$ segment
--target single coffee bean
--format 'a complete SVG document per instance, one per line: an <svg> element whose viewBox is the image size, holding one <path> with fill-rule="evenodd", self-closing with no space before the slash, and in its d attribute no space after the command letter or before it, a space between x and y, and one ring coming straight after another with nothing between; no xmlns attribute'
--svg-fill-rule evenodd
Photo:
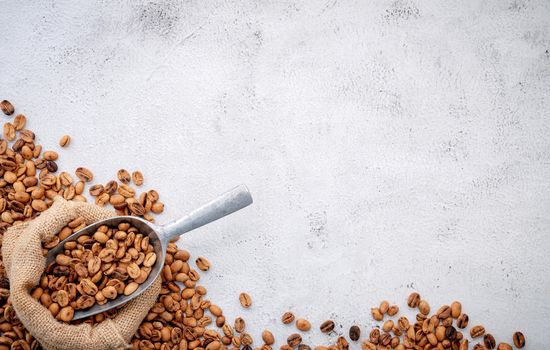
<svg viewBox="0 0 550 350"><path fill-rule="evenodd" d="M445 337L450 340L452 340L456 339L457 332L455 328L456 327L451 326L447 326L445 329Z"/></svg>
<svg viewBox="0 0 550 350"><path fill-rule="evenodd" d="M302 342L302 338L299 334L295 333L293 334L291 334L287 339L287 344L292 347L296 347L298 345Z"/></svg>
<svg viewBox="0 0 550 350"><path fill-rule="evenodd" d="M243 292L241 294L240 292L239 299L240 303L244 308L248 308L252 305L252 301L251 297L247 293Z"/></svg>
<svg viewBox="0 0 550 350"><path fill-rule="evenodd" d="M395 316L399 311L399 307L397 305L393 305L389 307L388 312L387 312L389 316Z"/></svg>
<svg viewBox="0 0 550 350"><path fill-rule="evenodd" d="M382 333L379 337L378 341L380 345L386 346L390 344L391 340L391 335L387 333Z"/></svg>
<svg viewBox="0 0 550 350"><path fill-rule="evenodd" d="M393 329L394 325L394 322L391 320L387 320L383 325L382 327L383 331L388 332L389 332Z"/></svg>
<svg viewBox="0 0 550 350"><path fill-rule="evenodd" d="M291 312L285 312L282 316L281 320L283 324L288 324L292 323L295 319L295 317L293 313Z"/></svg>
<svg viewBox="0 0 550 350"><path fill-rule="evenodd" d="M409 329L410 325L408 318L404 316L403 316L399 318L397 324L398 322L398 326L402 331L406 331Z"/></svg>
<svg viewBox="0 0 550 350"><path fill-rule="evenodd" d="M374 344L378 344L380 339L380 330L377 328L373 328L375 329L372 329L369 335L369 340Z"/></svg>
<svg viewBox="0 0 550 350"><path fill-rule="evenodd" d="M485 346L482 344L475 344L473 348L473 350L487 350Z"/></svg>
<svg viewBox="0 0 550 350"><path fill-rule="evenodd" d="M311 350L311 347L308 345L304 344L300 344L298 347L298 350Z"/></svg>
<svg viewBox="0 0 550 350"><path fill-rule="evenodd" d="M71 139L69 135L63 135L59 141L59 145L62 147L67 147L70 143Z"/></svg>
<svg viewBox="0 0 550 350"><path fill-rule="evenodd" d="M265 344L270 345L274 344L275 341L274 338L273 334L268 330L264 330L262 333L262 340L263 340Z"/></svg>
<svg viewBox="0 0 550 350"><path fill-rule="evenodd" d="M349 344L347 340L342 336L339 336L337 340L337 349L340 350L348 350L349 348Z"/></svg>
<svg viewBox="0 0 550 350"><path fill-rule="evenodd" d="M513 334L513 339L514 345L518 348L523 348L525 345L525 338L523 334L523 333L518 331Z"/></svg>
<svg viewBox="0 0 550 350"><path fill-rule="evenodd" d="M436 314L437 315L439 319L445 319L451 316L451 310L450 306L446 305L444 305L440 307Z"/></svg>
<svg viewBox="0 0 550 350"><path fill-rule="evenodd" d="M14 107L9 101L5 100L4 100L0 102L0 108L4 114L8 115L8 116L13 114L14 112Z"/></svg>
<svg viewBox="0 0 550 350"><path fill-rule="evenodd" d="M490 334L485 334L483 340L484 344L487 349L494 349L496 346L496 342L494 337Z"/></svg>
<svg viewBox="0 0 550 350"><path fill-rule="evenodd" d="M418 308L421 314L422 313L424 315L428 315L430 311L430 307L427 301L423 300L421 300L418 305Z"/></svg>
<svg viewBox="0 0 550 350"><path fill-rule="evenodd" d="M407 301L407 305L412 308L416 308L419 304L421 299L419 293L415 292L414 292L410 294Z"/></svg>
<svg viewBox="0 0 550 350"><path fill-rule="evenodd" d="M468 350L469 348L469 341L467 339L463 339L460 341L459 350Z"/></svg>
<svg viewBox="0 0 550 350"><path fill-rule="evenodd" d="M458 328L463 329L467 327L468 325L469 319L468 315L463 313L458 318L456 323Z"/></svg>
<svg viewBox="0 0 550 350"><path fill-rule="evenodd" d="M301 319L301 318L296 320L296 328L300 330L305 332L310 330L311 329L311 325L310 322L305 319Z"/></svg>
<svg viewBox="0 0 550 350"><path fill-rule="evenodd" d="M245 328L245 321L241 317L237 317L234 322L234 328L237 332L241 333L244 332Z"/></svg>
<svg viewBox="0 0 550 350"><path fill-rule="evenodd" d="M498 348L497 346L497 350L511 350L513 349L511 345L507 343L499 343Z"/></svg>
<svg viewBox="0 0 550 350"><path fill-rule="evenodd" d="M320 328L321 332L326 333L328 333L334 330L335 324L332 320L325 320L320 326Z"/></svg>
<svg viewBox="0 0 550 350"><path fill-rule="evenodd" d="M361 345L363 350L377 350L377 346L371 342L369 341L363 341Z"/></svg>
<svg viewBox="0 0 550 350"><path fill-rule="evenodd" d="M349 332L349 336L352 341L356 341L359 340L361 332L360 328L356 325L354 325L350 327Z"/></svg>
<svg viewBox="0 0 550 350"><path fill-rule="evenodd" d="M210 262L204 257L201 256L196 259L196 264L198 268L202 271L206 271L209 270L210 266Z"/></svg>
<svg viewBox="0 0 550 350"><path fill-rule="evenodd" d="M455 301L451 303L451 317L452 317L456 319L459 317L462 312L462 306L460 302L456 301Z"/></svg>
<svg viewBox="0 0 550 350"><path fill-rule="evenodd" d="M485 333L485 328L481 325L476 325L470 329L470 335L472 338L476 338L484 335Z"/></svg>

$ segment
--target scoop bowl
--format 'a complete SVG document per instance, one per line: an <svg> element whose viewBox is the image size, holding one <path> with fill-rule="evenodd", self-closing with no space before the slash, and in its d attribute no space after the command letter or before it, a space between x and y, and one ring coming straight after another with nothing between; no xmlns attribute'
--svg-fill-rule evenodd
<svg viewBox="0 0 550 350"><path fill-rule="evenodd" d="M162 271L168 244L171 240L185 233L212 222L252 204L253 200L250 193L245 185L240 185L218 197L183 217L165 225L156 225L138 217L130 216L118 216L99 221L87 226L63 240L54 248L48 252L46 259L46 266L53 262L58 254L64 251L64 243L75 240L82 235L93 235L101 225L115 226L124 222L136 227L144 236L148 236L150 244L152 245L157 256L156 262L144 283L140 284L136 291L129 295L122 295L102 305L95 304L91 308L84 310L76 310L72 320L78 320L101 313L120 306L135 298L145 291L152 284Z"/></svg>

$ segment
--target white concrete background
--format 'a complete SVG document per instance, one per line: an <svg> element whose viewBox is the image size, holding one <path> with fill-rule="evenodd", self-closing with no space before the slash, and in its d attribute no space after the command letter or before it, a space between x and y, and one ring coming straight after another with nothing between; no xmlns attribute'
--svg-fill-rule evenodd
<svg viewBox="0 0 550 350"><path fill-rule="evenodd" d="M160 222L171 220L238 183L246 183L254 194L255 206L186 236L181 245L212 260L213 269L203 277L212 300L222 306L229 318L244 314L253 337L267 326L282 340L292 331L277 322L286 309L311 319L316 328L304 337L312 345L330 341L316 329L321 320L332 317L347 330L352 323L360 324L364 332L373 324L368 311L384 297L406 309L405 296L416 289L435 306L460 299L474 323L483 323L498 339L510 342L513 331L524 330L530 349L541 349L549 343L550 241L550 121L550 2L543 0L445 1L241 1L21 2L1 1L0 97L11 99L45 146L58 150L57 139L66 132L75 138L70 148L62 152L61 168L90 167L101 182L112 178L119 167L143 170L147 188L157 188L168 207ZM241 310L236 296L243 290L253 295L253 309Z"/></svg>

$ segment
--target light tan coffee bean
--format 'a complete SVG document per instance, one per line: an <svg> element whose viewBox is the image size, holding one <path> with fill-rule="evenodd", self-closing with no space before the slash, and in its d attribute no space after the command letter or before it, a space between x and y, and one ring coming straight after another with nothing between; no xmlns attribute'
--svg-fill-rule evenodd
<svg viewBox="0 0 550 350"><path fill-rule="evenodd" d="M119 171L118 169L117 176L118 180L124 184L126 184L130 183L131 178L129 173L128 171L124 169L120 169Z"/></svg>
<svg viewBox="0 0 550 350"><path fill-rule="evenodd" d="M133 183L137 186L141 186L143 183L143 174L139 171L134 171L132 174L132 179Z"/></svg>
<svg viewBox="0 0 550 350"><path fill-rule="evenodd" d="M389 307L387 312L390 317L395 316L399 311L399 307L397 305L393 305Z"/></svg>
<svg viewBox="0 0 550 350"><path fill-rule="evenodd" d="M424 315L428 315L430 311L430 307L427 301L423 300L421 300L418 305L418 308L421 314L422 313Z"/></svg>
<svg viewBox="0 0 550 350"><path fill-rule="evenodd" d="M460 302L456 301L455 301L451 303L451 317L455 318L456 319L461 315L462 311L462 306Z"/></svg>
<svg viewBox="0 0 550 350"><path fill-rule="evenodd" d="M380 308L371 308L371 312L373 319L375 319L377 321L382 321L384 317L384 316L379 309Z"/></svg>
<svg viewBox="0 0 550 350"><path fill-rule="evenodd" d="M135 282L131 282L126 285L126 286L123 293L125 295L129 295L136 291L139 286L139 284Z"/></svg>
<svg viewBox="0 0 550 350"><path fill-rule="evenodd" d="M511 350L513 349L511 345L507 343L499 343L498 348L497 346L497 350Z"/></svg>
<svg viewBox="0 0 550 350"><path fill-rule="evenodd" d="M388 301L385 300L380 303L379 310L383 315L386 314L389 309L389 305L390 305Z"/></svg>
<svg viewBox="0 0 550 350"><path fill-rule="evenodd" d="M263 340L265 344L270 345L274 344L275 341L274 338L273 334L268 330L264 330L262 333L262 340Z"/></svg>
<svg viewBox="0 0 550 350"><path fill-rule="evenodd" d="M311 324L308 320L301 318L300 318L296 320L296 328L300 330L301 331L307 332L308 331L311 329Z"/></svg>
<svg viewBox="0 0 550 350"><path fill-rule="evenodd" d="M204 257L201 256L196 259L196 264L198 268L202 271L206 271L209 270L210 266L210 262Z"/></svg>
<svg viewBox="0 0 550 350"><path fill-rule="evenodd" d="M25 128L26 122L26 117L22 114L18 114L14 119L13 124L16 130L19 131Z"/></svg>
<svg viewBox="0 0 550 350"><path fill-rule="evenodd" d="M83 167L78 167L75 172L76 176L82 181L86 182L90 182L93 178L93 174L90 170Z"/></svg>

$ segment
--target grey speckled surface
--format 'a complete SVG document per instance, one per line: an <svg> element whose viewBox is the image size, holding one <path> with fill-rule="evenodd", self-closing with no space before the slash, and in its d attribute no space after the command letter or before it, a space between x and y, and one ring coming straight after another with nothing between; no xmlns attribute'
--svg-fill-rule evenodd
<svg viewBox="0 0 550 350"><path fill-rule="evenodd" d="M146 176L145 186L158 189L168 208L161 221L176 217L237 183L247 183L255 196L254 207L189 235L183 242L193 253L207 256L215 266L203 279L211 298L223 307L228 317L244 315L255 338L265 326L272 329L282 341L291 331L276 322L287 308L317 324L331 316L346 329L356 321L364 331L373 323L368 310L384 297L403 306L407 294L415 288L435 306L460 298L473 323L481 323L500 340L509 340L513 331L523 329L531 350L540 349L549 342L550 241L549 192L550 164L550 3L546 1L393 1L291 0L278 2L186 1L80 2L0 2L2 43L0 97L11 99L44 143L55 149L62 133L73 134L74 142L62 155L60 166L68 169L87 164L103 182L111 178L119 167L140 168ZM238 306L237 294L244 289L254 297L253 309L245 311ZM329 340L316 331L304 336L308 343L324 343Z"/></svg>

